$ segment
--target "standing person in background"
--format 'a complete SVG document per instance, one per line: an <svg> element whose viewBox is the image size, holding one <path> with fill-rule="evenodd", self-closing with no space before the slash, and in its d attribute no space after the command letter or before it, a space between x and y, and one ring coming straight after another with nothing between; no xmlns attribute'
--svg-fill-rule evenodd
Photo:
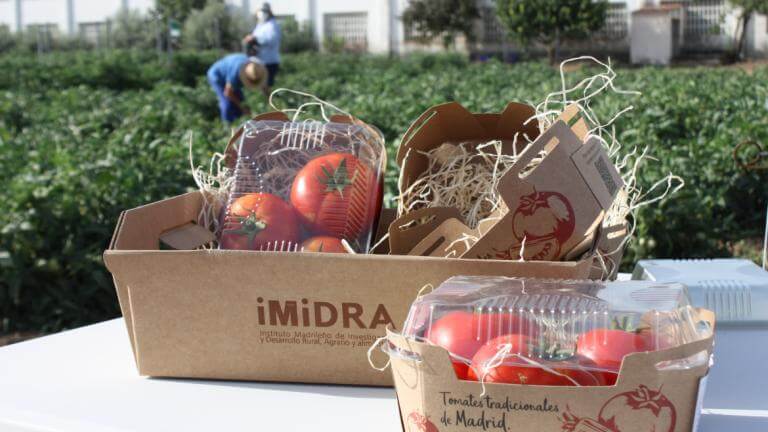
<svg viewBox="0 0 768 432"><path fill-rule="evenodd" d="M279 48L280 50L281 32L280 26L273 14L269 3L264 3L258 13L258 20L259 22L252 32L243 38L243 43L246 47L255 45L256 55L265 67L268 73L267 81L267 85L263 88L265 96L269 95L279 69L280 59Z"/></svg>
<svg viewBox="0 0 768 432"><path fill-rule="evenodd" d="M231 123L243 114L250 115L250 110L244 103L243 87L252 88L264 88L267 75L267 70L258 60L239 53L228 55L217 61L208 69L207 76L210 85L217 94L221 118L225 123Z"/></svg>

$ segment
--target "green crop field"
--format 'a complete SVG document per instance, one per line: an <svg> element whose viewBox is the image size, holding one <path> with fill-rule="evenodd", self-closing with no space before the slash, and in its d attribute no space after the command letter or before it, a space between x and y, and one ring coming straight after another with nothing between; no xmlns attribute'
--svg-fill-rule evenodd
<svg viewBox="0 0 768 432"><path fill-rule="evenodd" d="M134 52L48 54L42 57L13 54L0 56L0 204L0 334L15 331L52 331L116 316L118 310L110 276L100 260L120 211L192 189L188 157L188 139L194 140L194 156L200 164L225 146L229 131L218 121L216 101L203 76L207 67L216 57L215 53L179 53L172 59ZM679 69L619 68L619 82L623 87L643 91L642 97L609 96L597 102L596 109L605 116L630 103L636 108L615 125L625 146L649 146L657 161L640 172L640 184L648 186L670 172L682 176L688 185L671 199L639 212L637 236L625 258L625 266L643 257L707 257L740 254L756 258L764 224L768 171L743 171L733 162L733 147L748 137L768 144L768 69L748 73L738 69L712 68ZM316 94L382 129L391 157L407 125L430 105L455 100L474 111L499 111L509 101L537 102L560 84L558 72L542 64L469 63L459 56L369 57L309 54L286 57L279 85ZM256 112L268 109L261 95L251 94L248 100ZM396 173L391 163L387 178L388 198L393 195Z"/></svg>

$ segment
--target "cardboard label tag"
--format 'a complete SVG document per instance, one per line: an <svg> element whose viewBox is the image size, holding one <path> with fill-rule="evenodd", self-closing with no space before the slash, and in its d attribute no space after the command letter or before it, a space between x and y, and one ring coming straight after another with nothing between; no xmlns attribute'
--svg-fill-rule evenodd
<svg viewBox="0 0 768 432"><path fill-rule="evenodd" d="M598 202L603 209L607 210L613 202L616 195L623 186L623 181L604 148L597 138L590 139L575 152L572 157L573 162Z"/></svg>
<svg viewBox="0 0 768 432"><path fill-rule="evenodd" d="M452 218L445 221L420 241L409 253L409 255L431 256L438 257L460 257L467 251L467 245L463 242L454 240L459 240L464 233L468 234L474 232L457 219Z"/></svg>

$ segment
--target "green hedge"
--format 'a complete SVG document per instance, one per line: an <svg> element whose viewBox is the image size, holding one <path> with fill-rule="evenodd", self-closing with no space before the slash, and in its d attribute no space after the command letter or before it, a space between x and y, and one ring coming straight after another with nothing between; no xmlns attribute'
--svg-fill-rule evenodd
<svg viewBox="0 0 768 432"><path fill-rule="evenodd" d="M21 330L53 331L117 316L118 310L110 277L100 259L121 210L190 190L192 186L186 145L191 134L197 159L202 162L224 146L229 132L217 119L216 99L204 80L204 72L218 53L177 53L171 61L151 52L127 52L50 54L42 57L0 56L0 99L0 201L4 208L0 215L0 333ZM645 94L631 101L636 110L617 124L626 145L649 145L658 161L642 172L640 183L647 186L671 171L685 178L688 186L672 199L639 213L638 240L633 243L624 266L641 257L699 257L728 255L747 244L755 248L762 233L766 202L766 172L741 172L732 161L732 146L748 137L768 143L768 69L759 69L752 75L736 69L645 69L619 69L622 86L642 90ZM414 56L402 59L305 54L286 57L277 85L312 92L378 126L386 136L391 162L399 138L411 121L431 105L455 99L474 111L499 111L507 101L535 102L559 85L557 72L540 63L509 65L499 63L471 64L459 56ZM598 110L606 114L629 101L611 96L597 103ZM396 173L392 165L387 175L387 197L394 193ZM260 95L248 95L255 111L268 109Z"/></svg>

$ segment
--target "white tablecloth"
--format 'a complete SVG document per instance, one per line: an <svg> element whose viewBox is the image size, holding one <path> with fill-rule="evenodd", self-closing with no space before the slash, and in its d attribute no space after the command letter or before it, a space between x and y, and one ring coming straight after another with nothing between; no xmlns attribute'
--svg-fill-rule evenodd
<svg viewBox="0 0 768 432"><path fill-rule="evenodd" d="M393 389L331 386L151 379L138 376L123 320L113 320L83 328L0 348L0 431L91 432L245 431L316 432L398 432L400 425ZM765 345L754 343L753 361L762 355L762 375L750 371L747 367L723 368L718 364L710 375L704 413L699 430L707 432L768 432L768 386L766 379L768 357ZM725 358L733 346L758 340L765 331L756 330L751 333L740 332L722 338L717 343L717 349ZM745 359L734 359L730 364L747 364Z"/></svg>

